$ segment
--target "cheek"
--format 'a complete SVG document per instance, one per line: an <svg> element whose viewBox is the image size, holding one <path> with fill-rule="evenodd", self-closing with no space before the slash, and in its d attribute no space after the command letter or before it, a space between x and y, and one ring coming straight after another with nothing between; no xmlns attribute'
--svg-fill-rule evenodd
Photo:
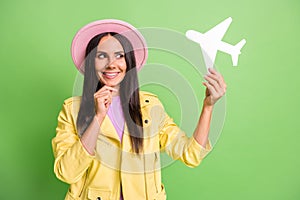
<svg viewBox="0 0 300 200"><path fill-rule="evenodd" d="M96 75L99 81L100 80L103 84L103 80L104 80L102 76L102 73L100 71L96 71Z"/></svg>
<svg viewBox="0 0 300 200"><path fill-rule="evenodd" d="M102 73L100 68L99 70L96 66L95 71L98 78L99 79L103 78L102 77Z"/></svg>
<svg viewBox="0 0 300 200"><path fill-rule="evenodd" d="M118 62L119 67L124 71L126 71L126 67L127 68L125 59L123 60Z"/></svg>
<svg viewBox="0 0 300 200"><path fill-rule="evenodd" d="M101 73L104 67L103 68L103 63L95 61L95 71L98 78L99 80L101 78L102 74L103 73Z"/></svg>
<svg viewBox="0 0 300 200"><path fill-rule="evenodd" d="M107 62L104 60L95 59L95 69L97 70L101 70L106 66Z"/></svg>

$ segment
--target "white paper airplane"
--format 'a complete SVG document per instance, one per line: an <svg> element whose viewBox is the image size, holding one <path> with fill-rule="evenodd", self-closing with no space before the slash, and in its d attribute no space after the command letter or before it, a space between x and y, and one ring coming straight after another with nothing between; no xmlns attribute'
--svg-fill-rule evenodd
<svg viewBox="0 0 300 200"><path fill-rule="evenodd" d="M241 48L245 45L246 41L247 40L243 39L237 44L233 46L229 44L222 41L222 39L232 21L232 20L231 16L204 34L198 32L193 30L188 30L186 33L186 37L191 40L199 44L201 48L203 57L204 57L205 64L207 68L213 67L217 52L219 50L226 53L231 55L232 57L233 66L237 66L238 61L238 57L241 52L240 53Z"/></svg>

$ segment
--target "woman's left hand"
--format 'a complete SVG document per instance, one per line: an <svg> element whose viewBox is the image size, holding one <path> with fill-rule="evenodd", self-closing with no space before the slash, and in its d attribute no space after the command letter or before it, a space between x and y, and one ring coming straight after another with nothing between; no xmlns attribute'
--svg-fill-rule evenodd
<svg viewBox="0 0 300 200"><path fill-rule="evenodd" d="M206 86L206 96L204 100L204 106L212 106L225 94L226 90L226 84L221 74L214 69L213 68L209 68L209 73L206 75L204 77L207 82L203 82L203 85Z"/></svg>

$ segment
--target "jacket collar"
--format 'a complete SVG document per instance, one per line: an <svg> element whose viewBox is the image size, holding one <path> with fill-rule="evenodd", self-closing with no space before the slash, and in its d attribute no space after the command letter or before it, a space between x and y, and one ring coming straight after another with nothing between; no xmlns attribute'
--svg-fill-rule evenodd
<svg viewBox="0 0 300 200"><path fill-rule="evenodd" d="M107 116L109 115L106 115L101 125L100 129L100 133L106 136L114 139L120 142L120 138L117 132L116 131L116 130L109 117ZM127 129L126 122L124 125L124 131L128 130Z"/></svg>
<svg viewBox="0 0 300 200"><path fill-rule="evenodd" d="M106 115L102 123L100 128L101 134L114 139L120 142L121 142L118 134L115 129L113 124L108 116L109 115ZM143 111L143 108L148 105L149 105L149 97L143 94L143 92L140 92L140 101L141 111ZM127 124L125 122L124 127L124 131L123 140L124 138L125 133L129 133L128 130ZM144 127L148 126L144 124Z"/></svg>

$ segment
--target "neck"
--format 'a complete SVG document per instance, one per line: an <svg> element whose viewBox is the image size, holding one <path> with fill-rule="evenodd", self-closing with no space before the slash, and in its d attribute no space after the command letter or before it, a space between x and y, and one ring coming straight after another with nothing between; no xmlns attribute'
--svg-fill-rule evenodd
<svg viewBox="0 0 300 200"><path fill-rule="evenodd" d="M113 91L112 94L113 97L118 96L120 95L119 91L120 87L119 85L115 85L117 86L112 87L118 91Z"/></svg>

